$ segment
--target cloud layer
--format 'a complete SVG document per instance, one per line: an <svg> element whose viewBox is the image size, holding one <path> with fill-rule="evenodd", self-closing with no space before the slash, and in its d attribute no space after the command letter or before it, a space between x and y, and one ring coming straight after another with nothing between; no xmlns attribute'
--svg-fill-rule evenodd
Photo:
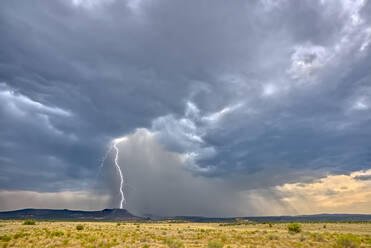
<svg viewBox="0 0 371 248"><path fill-rule="evenodd" d="M349 175L330 175L315 182L306 184L301 183L289 184L285 184L281 186L277 186L277 189L280 193L283 201L284 201L300 210L302 214L325 213L346 213L351 209L353 214L354 213L368 214L370 210L371 198L371 170L368 171L354 172Z"/></svg>
<svg viewBox="0 0 371 248"><path fill-rule="evenodd" d="M88 0L54 1L37 0L31 1L5 1L0 3L0 152L0 189L5 192L33 192L43 194L62 192L89 192L96 195L107 194L106 207L117 207L117 184L110 153L104 164L104 170L97 175L100 162L112 139L125 136L130 137L130 145L121 144L122 168L137 191L127 188L128 208L139 213L166 214L200 214L211 215L300 213L307 210L295 208L282 197L277 187L315 182L320 178L347 176L370 169L371 151L371 33L370 2L361 0L295 1L278 0L225 2L221 0L212 1L136 0ZM162 193L167 189L174 202L168 201ZM357 191L366 198L365 188L361 187ZM367 183L370 178L360 174L361 181ZM263 208L274 203L277 207L273 210ZM351 206L341 211L352 211ZM172 178L178 183L175 188Z"/></svg>

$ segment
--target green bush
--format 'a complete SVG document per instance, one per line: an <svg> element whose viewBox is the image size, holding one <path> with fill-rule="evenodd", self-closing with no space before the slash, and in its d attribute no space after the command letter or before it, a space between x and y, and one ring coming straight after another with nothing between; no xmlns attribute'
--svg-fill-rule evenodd
<svg viewBox="0 0 371 248"><path fill-rule="evenodd" d="M36 223L36 221L31 219L28 219L24 221L23 225L35 225Z"/></svg>
<svg viewBox="0 0 371 248"><path fill-rule="evenodd" d="M84 228L84 226L80 224L79 223L76 227L77 230L83 230Z"/></svg>
<svg viewBox="0 0 371 248"><path fill-rule="evenodd" d="M21 233L17 233L13 236L14 238L15 239L16 239L28 236L31 234L27 233L19 232Z"/></svg>
<svg viewBox="0 0 371 248"><path fill-rule="evenodd" d="M10 241L11 239L11 237L6 235L2 235L4 236L0 236L0 240L6 242Z"/></svg>
<svg viewBox="0 0 371 248"><path fill-rule="evenodd" d="M359 247L361 242L359 238L356 236L352 234L345 234L347 235L343 235L338 238L334 247L337 248L357 248Z"/></svg>
<svg viewBox="0 0 371 248"><path fill-rule="evenodd" d="M166 243L168 247L173 248L180 248L184 247L183 243L180 241L169 238L168 237L165 241L165 243Z"/></svg>
<svg viewBox="0 0 371 248"><path fill-rule="evenodd" d="M300 233L302 230L300 224L296 223L291 223L286 227L288 227L288 231L292 233Z"/></svg>
<svg viewBox="0 0 371 248"><path fill-rule="evenodd" d="M319 233L314 233L310 235L315 241L320 242L324 242L325 240L324 235Z"/></svg>
<svg viewBox="0 0 371 248"><path fill-rule="evenodd" d="M64 232L60 231L54 231L52 234L52 236L56 236L59 237L64 235Z"/></svg>
<svg viewBox="0 0 371 248"><path fill-rule="evenodd" d="M209 241L209 242L207 247L210 248L221 248L225 245L224 244L216 240L213 240Z"/></svg>

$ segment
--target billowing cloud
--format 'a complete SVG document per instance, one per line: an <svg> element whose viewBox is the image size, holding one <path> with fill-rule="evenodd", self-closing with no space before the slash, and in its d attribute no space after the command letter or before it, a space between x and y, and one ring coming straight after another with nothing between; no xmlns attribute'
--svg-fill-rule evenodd
<svg viewBox="0 0 371 248"><path fill-rule="evenodd" d="M111 153L107 158L102 174L97 175L101 160L113 139L129 136L133 154L128 154L123 142L120 147L130 163L121 162L124 172L128 166L139 169L127 174L140 193L128 192L128 207L139 212L186 214L258 214L301 213L283 199L275 187L315 182L328 176L346 175L370 169L371 157L371 89L370 2L362 0L296 1L226 1L128 0L84 0L56 1L36 0L31 1L2 1L0 7L0 189L4 191L29 191L41 193L68 192L90 192L94 195L108 194L107 207L117 207L117 184L105 179L114 177ZM173 196L186 207L168 203L160 192L165 187L171 187ZM197 192L193 204L199 208L199 212L180 197L189 200L190 192ZM177 177L181 183L178 188L166 183L169 177ZM153 176L153 187L137 185L142 176L149 182ZM143 139L148 155L141 157L138 141ZM228 201L242 208L228 207L218 199L230 195ZM277 207L273 210L263 207L274 202ZM145 174L148 165L151 173Z"/></svg>
<svg viewBox="0 0 371 248"><path fill-rule="evenodd" d="M21 94L17 94L13 89L9 87L3 82L0 86L0 96L1 110L3 114L9 116L9 119L13 119L13 121L26 123L29 127L33 126L36 128L40 128L51 133L55 135L63 135L63 133L54 126L51 122L50 118L56 117L63 118L70 117L71 113L65 110L55 107L46 106L39 102L33 100Z"/></svg>

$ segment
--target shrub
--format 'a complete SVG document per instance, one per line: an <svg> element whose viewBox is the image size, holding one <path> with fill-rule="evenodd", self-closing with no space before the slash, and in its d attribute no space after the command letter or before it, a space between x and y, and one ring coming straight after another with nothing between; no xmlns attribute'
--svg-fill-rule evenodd
<svg viewBox="0 0 371 248"><path fill-rule="evenodd" d="M315 241L320 242L324 242L325 240L324 235L322 234L316 233L315 233L311 234L311 235Z"/></svg>
<svg viewBox="0 0 371 248"><path fill-rule="evenodd" d="M16 239L28 236L31 234L27 233L19 232L21 233L17 233L13 236L14 238L15 239Z"/></svg>
<svg viewBox="0 0 371 248"><path fill-rule="evenodd" d="M346 234L348 235L343 235L338 238L335 245L335 248L358 248L360 244L361 243L359 238L357 236L350 234Z"/></svg>
<svg viewBox="0 0 371 248"><path fill-rule="evenodd" d="M294 233L300 233L302 229L301 228L300 224L296 223L291 223L286 227L288 227L288 231Z"/></svg>
<svg viewBox="0 0 371 248"><path fill-rule="evenodd" d="M80 224L79 223L76 227L77 230L83 230L84 228L84 226Z"/></svg>
<svg viewBox="0 0 371 248"><path fill-rule="evenodd" d="M26 219L23 224L24 225L35 225L36 223L36 221L31 219Z"/></svg>
<svg viewBox="0 0 371 248"><path fill-rule="evenodd" d="M207 247L210 248L221 248L225 245L224 244L216 240L212 240L211 242L210 240Z"/></svg>
<svg viewBox="0 0 371 248"><path fill-rule="evenodd" d="M90 237L86 240L91 243L98 241L97 240L97 238L93 236L91 237Z"/></svg>
<svg viewBox="0 0 371 248"><path fill-rule="evenodd" d="M180 241L169 238L168 237L165 241L165 243L166 243L168 247L173 248L180 248L184 247L183 243Z"/></svg>
<svg viewBox="0 0 371 248"><path fill-rule="evenodd" d="M64 232L60 231L54 231L52 234L52 236L56 236L59 237L64 235Z"/></svg>
<svg viewBox="0 0 371 248"><path fill-rule="evenodd" d="M11 239L11 237L6 235L2 235L4 236L0 236L0 240L6 242L10 241Z"/></svg>
<svg viewBox="0 0 371 248"><path fill-rule="evenodd" d="M221 240L224 244L227 240L227 237L226 236L222 236L221 239Z"/></svg>

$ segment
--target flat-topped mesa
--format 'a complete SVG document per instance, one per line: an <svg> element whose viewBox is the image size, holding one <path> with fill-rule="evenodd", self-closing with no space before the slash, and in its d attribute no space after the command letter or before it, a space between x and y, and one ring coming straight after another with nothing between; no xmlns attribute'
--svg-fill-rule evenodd
<svg viewBox="0 0 371 248"><path fill-rule="evenodd" d="M50 209L21 209L23 210L8 211L4 212L0 212L0 219L32 219L55 220L117 220L143 220L146 218L139 217L132 214L125 209L106 209L98 211L88 211L74 210L62 209L58 210Z"/></svg>

